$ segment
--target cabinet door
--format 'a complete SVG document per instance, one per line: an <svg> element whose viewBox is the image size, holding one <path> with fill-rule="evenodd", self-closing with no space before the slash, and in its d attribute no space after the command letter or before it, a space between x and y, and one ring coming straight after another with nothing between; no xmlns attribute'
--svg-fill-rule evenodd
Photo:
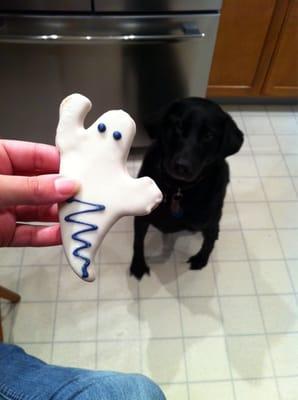
<svg viewBox="0 0 298 400"><path fill-rule="evenodd" d="M289 6L287 14L283 24L277 45L273 57L264 87L263 92L265 95L276 96L298 96L298 0L291 0Z"/></svg>
<svg viewBox="0 0 298 400"><path fill-rule="evenodd" d="M210 74L208 93L209 96L231 96L252 95L257 94L260 89L260 84L258 76L258 69L262 69L260 65L262 52L265 44L275 9L280 1L284 3L288 0L224 0L212 67Z"/></svg>

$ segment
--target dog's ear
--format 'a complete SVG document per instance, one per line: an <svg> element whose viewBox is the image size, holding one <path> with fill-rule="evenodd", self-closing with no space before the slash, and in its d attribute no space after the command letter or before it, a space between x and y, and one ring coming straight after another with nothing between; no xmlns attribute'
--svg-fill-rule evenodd
<svg viewBox="0 0 298 400"><path fill-rule="evenodd" d="M222 155L224 158L236 153L239 151L242 145L244 140L244 136L231 117L227 114L225 116L223 132L223 136L220 150Z"/></svg>

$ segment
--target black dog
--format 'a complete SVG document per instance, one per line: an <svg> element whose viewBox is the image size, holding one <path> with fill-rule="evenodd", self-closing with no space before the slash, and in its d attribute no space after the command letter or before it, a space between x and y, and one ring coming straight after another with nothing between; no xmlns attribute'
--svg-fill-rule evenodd
<svg viewBox="0 0 298 400"><path fill-rule="evenodd" d="M135 232L134 241L134 253L130 269L131 274L140 280L145 273L150 273L144 257L144 239L150 223L164 233L172 233L182 230L201 231L203 235L203 244L198 253L188 259L192 269L202 269L208 262L209 257L219 233L219 223L221 218L226 188L229 181L229 167L224 158L238 152L243 142L243 135L230 116L212 101L200 98L188 98L173 103L163 112L153 117L145 126L151 138L155 139L144 159L139 176L151 176L164 194L164 202L149 215L144 217L136 217L134 223Z"/></svg>

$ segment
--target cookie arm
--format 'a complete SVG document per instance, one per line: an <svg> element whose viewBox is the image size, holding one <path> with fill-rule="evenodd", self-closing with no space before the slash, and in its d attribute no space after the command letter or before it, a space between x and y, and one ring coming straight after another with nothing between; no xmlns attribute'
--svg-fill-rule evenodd
<svg viewBox="0 0 298 400"><path fill-rule="evenodd" d="M59 121L57 129L56 143L58 147L63 148L66 143L72 142L71 138L73 137L75 142L76 133L80 132L84 127L84 120L87 114L90 110L92 105L88 98L79 94L72 94L64 99L60 105L59 116Z"/></svg>
<svg viewBox="0 0 298 400"><path fill-rule="evenodd" d="M127 199L127 205L125 206L124 215L129 215L140 216L149 214L162 200L162 194L158 187L152 179L148 177L141 177L143 178L135 179L131 178L128 182L123 191L124 198Z"/></svg>

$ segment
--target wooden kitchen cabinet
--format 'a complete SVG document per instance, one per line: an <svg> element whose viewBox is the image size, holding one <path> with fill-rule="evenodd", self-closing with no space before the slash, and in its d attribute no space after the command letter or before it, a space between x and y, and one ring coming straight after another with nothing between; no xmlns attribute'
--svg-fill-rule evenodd
<svg viewBox="0 0 298 400"><path fill-rule="evenodd" d="M264 85L263 92L265 95L276 96L298 96L298 0L295 0L290 3L274 53Z"/></svg>
<svg viewBox="0 0 298 400"><path fill-rule="evenodd" d="M298 45L297 38L298 13L297 8L298 0L238 0L224 0L218 34L209 81L208 92L208 97L251 96L282 96L286 97L298 95L297 84L297 49Z"/></svg>

